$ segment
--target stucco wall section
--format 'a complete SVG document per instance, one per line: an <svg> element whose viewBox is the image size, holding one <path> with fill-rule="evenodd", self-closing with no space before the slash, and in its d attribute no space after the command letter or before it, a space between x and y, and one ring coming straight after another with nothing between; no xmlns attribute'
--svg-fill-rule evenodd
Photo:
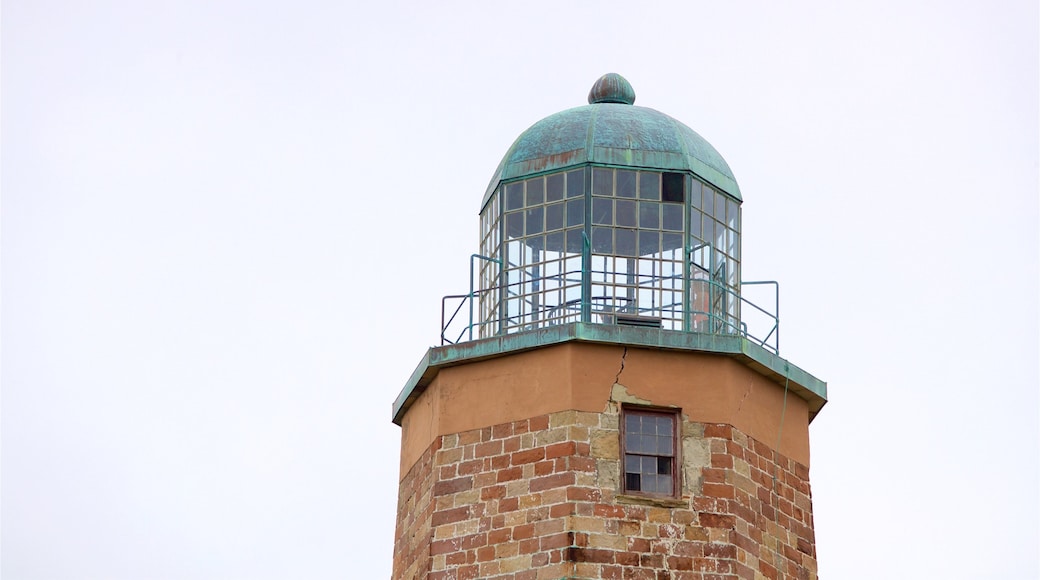
<svg viewBox="0 0 1040 580"><path fill-rule="evenodd" d="M707 423L728 424L754 438L775 445L783 415L783 430L778 451L797 462L809 466L808 423L808 404L793 393L786 394L786 407L783 387L728 357L717 354L667 351L622 346L570 343L500 356L442 369L402 417L402 448L400 470L402 478L437 437L566 410L604 412L616 382L624 386L627 392L653 405L679 407L690 420Z"/></svg>

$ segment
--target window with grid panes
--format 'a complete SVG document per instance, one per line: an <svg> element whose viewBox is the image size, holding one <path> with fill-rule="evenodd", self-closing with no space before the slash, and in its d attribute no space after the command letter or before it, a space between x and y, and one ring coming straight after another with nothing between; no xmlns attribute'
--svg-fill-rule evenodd
<svg viewBox="0 0 1040 580"><path fill-rule="evenodd" d="M675 497L678 486L678 411L624 406L622 410L621 446L623 473L622 484L624 493L654 495Z"/></svg>

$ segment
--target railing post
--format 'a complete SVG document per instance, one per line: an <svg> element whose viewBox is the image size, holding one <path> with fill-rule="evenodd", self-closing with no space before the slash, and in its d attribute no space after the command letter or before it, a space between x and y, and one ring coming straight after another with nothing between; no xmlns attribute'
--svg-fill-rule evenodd
<svg viewBox="0 0 1040 580"><path fill-rule="evenodd" d="M502 264L501 260L477 254L472 254L470 258L469 287L469 294L466 296L469 304L469 315L468 338L471 342L473 338L474 317L473 312L473 299L475 295L474 286L474 275L473 271L474 267L475 259L481 259L499 264L500 268Z"/></svg>

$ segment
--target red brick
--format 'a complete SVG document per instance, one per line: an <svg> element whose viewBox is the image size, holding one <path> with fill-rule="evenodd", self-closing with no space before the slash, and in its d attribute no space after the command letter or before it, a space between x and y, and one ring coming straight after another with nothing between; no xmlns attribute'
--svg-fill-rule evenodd
<svg viewBox="0 0 1040 580"><path fill-rule="evenodd" d="M553 473L555 469L555 464L551 461L543 461L535 464L535 475L538 476L547 475Z"/></svg>
<svg viewBox="0 0 1040 580"><path fill-rule="evenodd" d="M699 522L703 527L710 528L733 529L735 526L735 518L731 515L717 514L701 513L699 516Z"/></svg>
<svg viewBox="0 0 1040 580"><path fill-rule="evenodd" d="M569 503L561 503L550 506L550 518L563 517L575 514L575 504L567 502Z"/></svg>
<svg viewBox="0 0 1040 580"><path fill-rule="evenodd" d="M568 467L570 470L588 473L595 473L597 468L596 462L594 459L587 457L581 457L574 456L567 458Z"/></svg>
<svg viewBox="0 0 1040 580"><path fill-rule="evenodd" d="M566 547L572 545L572 535L568 532L562 532L542 537L541 536L539 545L541 550L550 550L550 549Z"/></svg>
<svg viewBox="0 0 1040 580"><path fill-rule="evenodd" d="M502 469L497 472L497 482L500 483L520 479L523 475L521 467L514 467L512 468Z"/></svg>
<svg viewBox="0 0 1040 580"><path fill-rule="evenodd" d="M506 487L502 485L497 485L491 487L483 488L481 491L481 500L486 501L492 499L500 499L505 497L506 493Z"/></svg>
<svg viewBox="0 0 1040 580"><path fill-rule="evenodd" d="M621 519L625 517L625 512L623 508L619 506L611 504L595 504L593 513L596 517L605 517Z"/></svg>
<svg viewBox="0 0 1040 580"><path fill-rule="evenodd" d="M597 502L601 500L601 491L597 488L591 488L569 487L567 490L567 499L570 501L580 501Z"/></svg>
<svg viewBox="0 0 1040 580"><path fill-rule="evenodd" d="M521 440L519 436L514 436L507 439L503 440L503 453L511 453L519 450L521 445Z"/></svg>
<svg viewBox="0 0 1040 580"><path fill-rule="evenodd" d="M671 556L667 558L669 570L693 570L693 558Z"/></svg>
<svg viewBox="0 0 1040 580"><path fill-rule="evenodd" d="M431 521L431 525L436 526L465 520L469 518L469 507L460 507L458 508L451 509L433 513Z"/></svg>
<svg viewBox="0 0 1040 580"><path fill-rule="evenodd" d="M514 539L517 540L525 539L533 537L534 529L534 524L523 524L513 528L512 533Z"/></svg>
<svg viewBox="0 0 1040 580"><path fill-rule="evenodd" d="M475 457L483 457L501 454L503 446L501 440L494 441L489 441L475 445Z"/></svg>
<svg viewBox="0 0 1040 580"><path fill-rule="evenodd" d="M549 426L549 419L548 415L543 415L538 417L532 418L528 420L528 429L532 432L547 430Z"/></svg>
<svg viewBox="0 0 1040 580"><path fill-rule="evenodd" d="M711 463L712 467L724 468L729 469L733 468L733 456L726 454L713 453L711 456Z"/></svg>
<svg viewBox="0 0 1040 580"><path fill-rule="evenodd" d="M704 437L715 437L727 439L732 439L732 427L727 424L704 424Z"/></svg>
<svg viewBox="0 0 1040 580"><path fill-rule="evenodd" d="M514 465L519 465L539 461L545 458L546 448L535 448L533 449L516 452L511 455L511 463Z"/></svg>
<svg viewBox="0 0 1040 580"><path fill-rule="evenodd" d="M500 439L512 436L513 434L513 423L506 423L492 426L491 431L491 439Z"/></svg>
<svg viewBox="0 0 1040 580"><path fill-rule="evenodd" d="M575 480L575 473L560 473L530 480L530 491L535 492L574 484Z"/></svg>
<svg viewBox="0 0 1040 580"><path fill-rule="evenodd" d="M458 475L471 475L484 470L483 465L484 461L480 459L467 461L458 464Z"/></svg>
<svg viewBox="0 0 1040 580"><path fill-rule="evenodd" d="M487 537L489 544L496 544L506 542L511 539L511 529L507 528L489 531Z"/></svg>
<svg viewBox="0 0 1040 580"><path fill-rule="evenodd" d="M609 550L589 548L581 548L575 547L570 550L571 561L578 562L601 563L614 563L614 556L615 552Z"/></svg>
<svg viewBox="0 0 1040 580"><path fill-rule="evenodd" d="M711 483L704 483L703 488L703 492L705 496L730 499L734 497L735 488L730 485Z"/></svg>
<svg viewBox="0 0 1040 580"><path fill-rule="evenodd" d="M639 566L639 554L634 552L617 552L615 555L615 560L617 564L624 566Z"/></svg>
<svg viewBox="0 0 1040 580"><path fill-rule="evenodd" d="M473 477L462 477L460 478L438 482L434 485L432 493L434 497L452 494L472 489L473 485Z"/></svg>
<svg viewBox="0 0 1040 580"><path fill-rule="evenodd" d="M498 455L490 458L490 466L492 470L499 470L505 468L509 466L509 456L505 455Z"/></svg>
<svg viewBox="0 0 1040 580"><path fill-rule="evenodd" d="M732 544L709 543L704 546L704 554L706 557L721 558L736 558L736 547Z"/></svg>
<svg viewBox="0 0 1040 580"><path fill-rule="evenodd" d="M559 443L551 444L544 449L544 457L548 459L573 455L575 452L575 442L571 441L565 441Z"/></svg>

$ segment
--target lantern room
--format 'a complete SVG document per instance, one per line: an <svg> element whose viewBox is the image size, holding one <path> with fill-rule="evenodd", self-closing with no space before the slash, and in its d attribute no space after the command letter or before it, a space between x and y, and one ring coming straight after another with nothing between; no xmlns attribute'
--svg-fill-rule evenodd
<svg viewBox="0 0 1040 580"><path fill-rule="evenodd" d="M664 330L715 334L750 335L742 313L750 313L760 328L754 340L776 353L778 328L775 310L748 303L741 295L741 195L731 170L720 154L703 138L680 121L650 108L635 106L635 92L627 80L613 72L598 79L588 95L588 104L544 117L519 136L502 159L483 198L480 213L480 253L472 256L470 293L459 296L455 312L446 300L441 343L504 335L575 322L655 328ZM468 303L468 322L463 319L463 303Z"/></svg>

